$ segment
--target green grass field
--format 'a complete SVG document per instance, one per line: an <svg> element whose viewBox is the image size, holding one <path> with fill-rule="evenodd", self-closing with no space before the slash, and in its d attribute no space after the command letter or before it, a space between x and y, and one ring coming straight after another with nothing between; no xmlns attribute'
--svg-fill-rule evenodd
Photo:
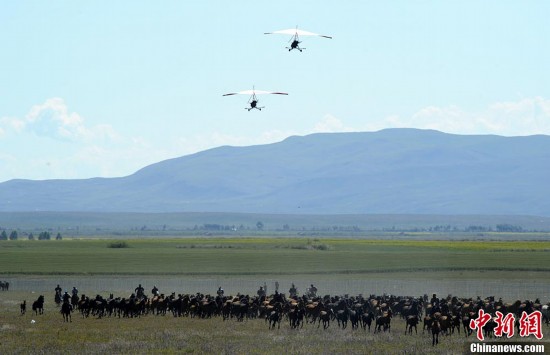
<svg viewBox="0 0 550 355"><path fill-rule="evenodd" d="M183 288L198 292L208 292L220 285L233 290L253 293L260 284L280 282L282 290L288 289L291 282L296 282L302 291L311 281L319 284L325 292L389 293L420 294L435 292L457 294L468 296L499 294L506 299L548 297L546 290L550 285L550 242L532 241L484 241L386 240L287 238L225 238L199 237L201 238L145 239L68 239L60 241L4 241L0 243L0 278L11 280L16 289L27 279L27 290L52 290L56 283L68 284L77 283L79 288L121 291L130 291L142 281L150 288L154 282L173 292Z"/></svg>
<svg viewBox="0 0 550 355"><path fill-rule="evenodd" d="M550 272L550 242L456 241L428 241L288 238L184 238L180 239L124 239L125 248L112 247L117 241L102 239L80 239L56 241L0 241L1 274L38 275L42 274L73 275L121 274L132 275L226 275L230 276L255 275L343 275L367 273L416 272L493 271L523 272L542 272Z"/></svg>
<svg viewBox="0 0 550 355"><path fill-rule="evenodd" d="M490 285L497 283L537 283L547 288L550 282L550 241L515 241L371 240L332 238L229 238L202 237L163 239L67 239L60 241L0 241L0 278L12 281L10 291L0 292L0 353L209 353L222 354L339 353L358 354L431 353L460 354L466 351L469 340L457 335L443 337L438 348L432 348L430 335L404 336L405 323L399 319L394 320L391 333L373 334L362 330L340 329L334 323L326 332L309 324L296 332L283 322L280 330L269 330L263 320L251 320L240 323L215 318L210 320L148 315L139 319L83 319L75 313L72 323L64 323L53 301L53 284L62 283L66 288L74 282L88 294L106 294L113 283L118 286L126 278L135 287L134 283L143 280L148 287L152 279L169 292L181 289L169 289L173 284L162 286L162 282L174 279L197 280L208 279L221 280L229 285L237 280L250 279L254 287L258 285L257 280L277 279L285 289L291 281L302 279L301 292L306 281L314 281L320 289L332 283L331 292L347 293L346 287L357 282L416 283L429 282L430 288L421 290L427 294L444 282L465 285L471 282ZM38 280L45 285L46 315L19 315L19 304L24 298L29 306L39 293L17 289L22 280ZM121 286L114 295L127 296L134 288ZM215 285L211 285L204 293L213 292ZM524 289L518 289L520 299Z"/></svg>
<svg viewBox="0 0 550 355"><path fill-rule="evenodd" d="M221 318L203 319L186 317L176 318L170 315L160 316L150 314L139 318L82 318L80 314L74 312L70 323L63 322L59 309L52 301L46 302L44 315L34 315L30 310L24 315L19 314L19 302L24 298L29 299L29 294L8 291L0 294L0 354L63 354L67 353L108 354L173 354L177 353L208 354L432 354L464 354L474 337L465 338L463 333L440 337L440 344L436 347L432 346L431 334L423 332L420 324L418 334L405 335L405 322L398 317L393 319L391 331L377 334L361 329L340 329L334 321L328 329L318 328L316 324L306 324L302 329L294 330L283 320L280 329L269 330L267 324L261 318L237 322L233 319L224 322ZM534 344L541 344L533 339L527 339ZM544 335L549 331L545 328Z"/></svg>

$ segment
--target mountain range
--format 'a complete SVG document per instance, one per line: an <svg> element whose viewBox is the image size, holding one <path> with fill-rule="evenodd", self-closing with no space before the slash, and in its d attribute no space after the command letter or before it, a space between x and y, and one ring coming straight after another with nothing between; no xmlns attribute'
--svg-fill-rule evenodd
<svg viewBox="0 0 550 355"><path fill-rule="evenodd" d="M262 145L241 147L224 146L152 164L126 177L67 180L11 180L0 184L0 212L29 211L147 212L152 213L175 212L239 212L295 214L459 214L550 216L550 136L541 135L514 137L487 135L454 135L431 130L405 129L388 129L375 132L323 133L290 137L280 142Z"/></svg>

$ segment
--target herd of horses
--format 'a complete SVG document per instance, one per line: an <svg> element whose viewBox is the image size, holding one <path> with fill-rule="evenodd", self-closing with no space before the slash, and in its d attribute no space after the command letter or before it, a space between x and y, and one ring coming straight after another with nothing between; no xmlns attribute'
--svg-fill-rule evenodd
<svg viewBox="0 0 550 355"><path fill-rule="evenodd" d="M10 286L9 282L0 280L0 291L9 291L9 286Z"/></svg>
<svg viewBox="0 0 550 355"><path fill-rule="evenodd" d="M349 323L352 330L361 328L370 332L373 325L373 333L391 332L392 319L399 317L405 321L405 334L418 333L417 325L422 324L422 333L428 332L432 337L432 345L438 345L440 335L464 334L467 338L473 333L469 322L476 318L480 309L494 317L484 326L485 337L492 337L492 331L496 323L494 319L496 311L506 314L511 313L517 317L524 311L528 313L538 310L543 314L543 322L549 323L549 305L529 300L506 303L493 297L473 299L449 296L439 299L434 296L429 301L427 295L418 298L412 297L388 295L363 297L362 295L354 296L340 296L308 297L308 295L288 297L281 293L277 293L267 296L252 296L238 294L234 296L194 294L171 294L171 295L157 294L151 297L131 295L127 298L97 295L91 298L85 295L68 297L59 306L64 321L72 322L71 314L76 311L83 318L93 317L100 318L107 317L128 318L143 317L149 315L199 318L204 319L217 317L224 321L234 320L240 322L250 319L263 319L270 329L280 328L282 321L287 322L290 328L295 329L301 328L305 325L326 329L336 322L339 328L346 329ZM32 305L33 312L37 315L44 313L44 298L42 294ZM25 313L26 301L21 306L21 314Z"/></svg>

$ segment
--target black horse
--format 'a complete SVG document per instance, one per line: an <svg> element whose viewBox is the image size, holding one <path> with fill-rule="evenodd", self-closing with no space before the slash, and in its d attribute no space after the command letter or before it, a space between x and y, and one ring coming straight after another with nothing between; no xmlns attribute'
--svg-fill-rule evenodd
<svg viewBox="0 0 550 355"><path fill-rule="evenodd" d="M290 324L291 328L296 329L301 326L302 327L303 327L304 321L304 315L305 311L301 308L297 308L290 310L288 313L288 317Z"/></svg>
<svg viewBox="0 0 550 355"><path fill-rule="evenodd" d="M330 320L331 318L334 314L332 310L331 308L329 311L321 311L319 315L318 328L320 325L322 320L323 324L323 328L326 329L330 326Z"/></svg>
<svg viewBox="0 0 550 355"><path fill-rule="evenodd" d="M54 298L55 303L59 306L62 302L62 295L60 290L56 290L56 292Z"/></svg>
<svg viewBox="0 0 550 355"><path fill-rule="evenodd" d="M392 314L391 310L386 311L388 312L384 312L384 314L376 319L375 328L374 332L380 332L382 328L385 331L391 331L391 322Z"/></svg>
<svg viewBox="0 0 550 355"><path fill-rule="evenodd" d="M281 318L282 318L280 313L276 310L273 310L267 318L266 316L266 321L269 321L269 329L274 329L276 324L278 325L278 329L280 329Z"/></svg>
<svg viewBox="0 0 550 355"><path fill-rule="evenodd" d="M72 322L71 313L73 309L72 305L68 302L64 302L61 307L60 313L62 313L63 318L65 322Z"/></svg>
<svg viewBox="0 0 550 355"><path fill-rule="evenodd" d="M338 310L336 313L336 317L338 324L339 328L341 325L342 329L346 329L349 318L349 310L346 306L343 310Z"/></svg>
<svg viewBox="0 0 550 355"><path fill-rule="evenodd" d="M419 318L418 315L408 315L406 319L406 329L405 334L409 333L410 334L412 335L412 330L414 327L415 333L416 335L417 333L417 326L419 322Z"/></svg>
<svg viewBox="0 0 550 355"><path fill-rule="evenodd" d="M21 315L24 315L26 312L26 300L24 300L20 305L20 311Z"/></svg>
<svg viewBox="0 0 550 355"><path fill-rule="evenodd" d="M434 319L432 325L431 329L432 335L432 346L435 346L437 343L438 345L438 340L439 334L441 330L441 327L439 319Z"/></svg>
<svg viewBox="0 0 550 355"><path fill-rule="evenodd" d="M375 317L373 313L374 312L369 311L368 313L363 313L361 316L361 325L364 330L366 330L368 326L368 331L370 332L371 324Z"/></svg>
<svg viewBox="0 0 550 355"><path fill-rule="evenodd" d="M0 281L0 290L5 291L9 291L9 284L10 286L9 282L5 281Z"/></svg>
<svg viewBox="0 0 550 355"><path fill-rule="evenodd" d="M73 309L77 309L78 307L78 303L80 299L79 298L77 294L73 294L71 298L71 304L73 308Z"/></svg>
<svg viewBox="0 0 550 355"><path fill-rule="evenodd" d="M40 295L37 300L33 302L32 306L32 310L36 312L34 313L37 315L39 314L43 314L44 310L44 306L43 308L44 302L44 296L42 295Z"/></svg>

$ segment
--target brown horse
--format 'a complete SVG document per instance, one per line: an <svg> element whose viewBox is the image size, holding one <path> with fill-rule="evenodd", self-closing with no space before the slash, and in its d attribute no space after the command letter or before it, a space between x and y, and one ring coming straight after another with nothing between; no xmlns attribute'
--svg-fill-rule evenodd
<svg viewBox="0 0 550 355"><path fill-rule="evenodd" d="M324 310L324 306L322 302L314 302L306 305L305 310L305 316L309 321L309 323L315 323L315 322L319 316L321 311Z"/></svg>

